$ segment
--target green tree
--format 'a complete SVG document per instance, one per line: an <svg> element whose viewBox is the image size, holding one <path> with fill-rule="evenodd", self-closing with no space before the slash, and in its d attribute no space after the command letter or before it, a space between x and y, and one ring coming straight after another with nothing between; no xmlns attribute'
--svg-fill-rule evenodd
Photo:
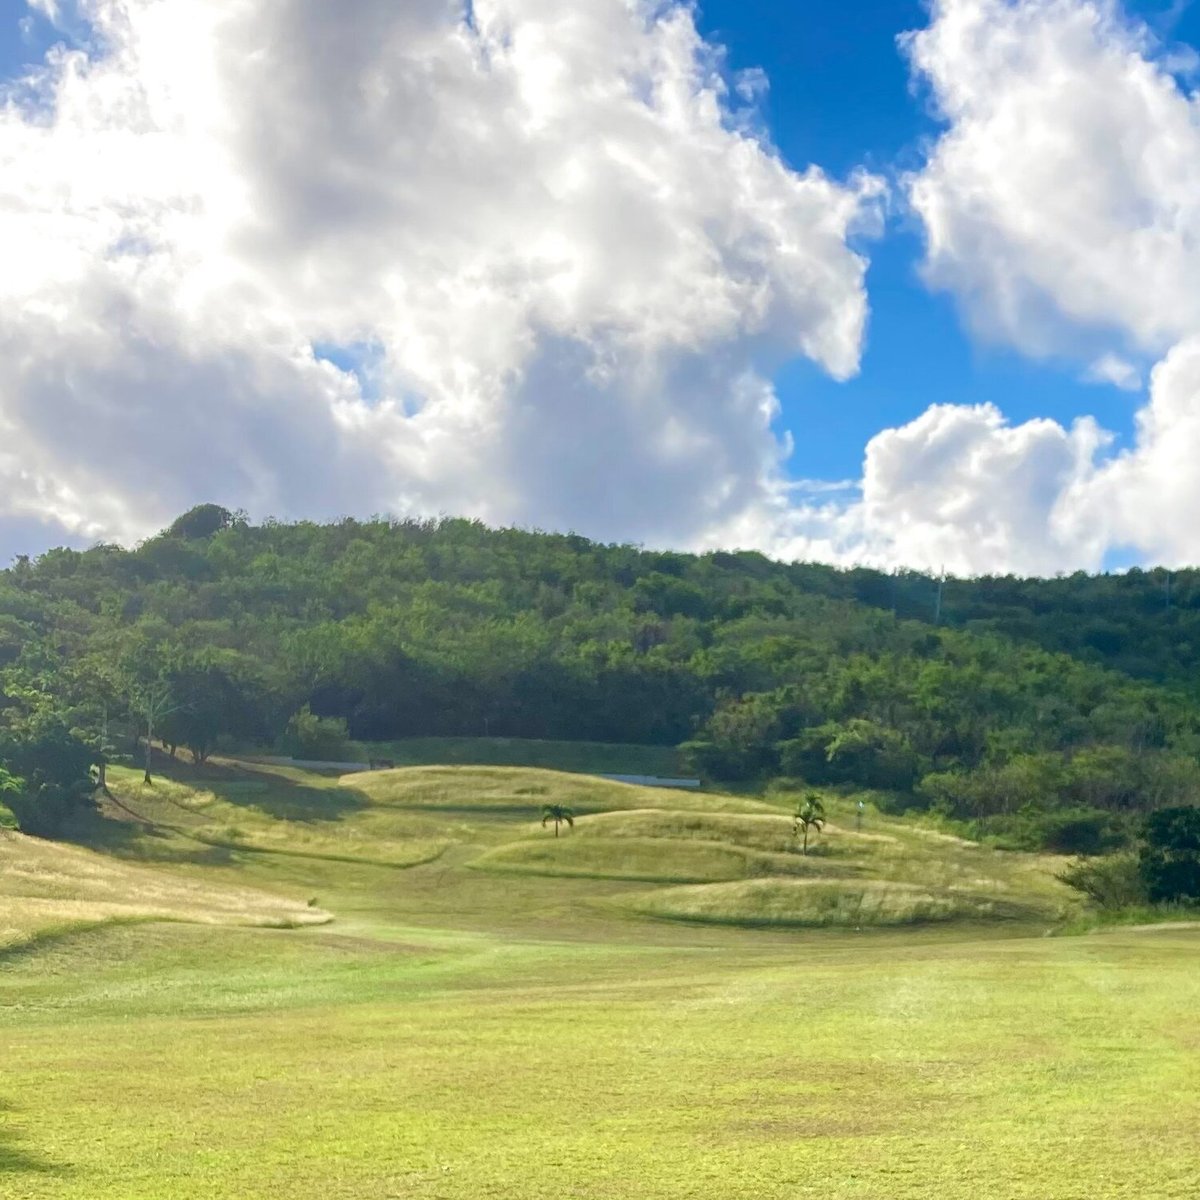
<svg viewBox="0 0 1200 1200"><path fill-rule="evenodd" d="M814 827L819 833L825 823L825 810L818 794L814 792L806 793L795 814L793 826L793 836L803 836L802 849L803 854L807 855L809 833Z"/></svg>
<svg viewBox="0 0 1200 1200"><path fill-rule="evenodd" d="M191 540L208 538L229 527L234 523L235 515L228 510L216 504L208 503L196 506L176 519L166 532L166 536Z"/></svg>
<svg viewBox="0 0 1200 1200"><path fill-rule="evenodd" d="M1152 813L1145 820L1142 845L1139 857L1139 869L1150 900L1154 902L1200 902L1200 807L1183 806L1161 809Z"/></svg>
<svg viewBox="0 0 1200 1200"><path fill-rule="evenodd" d="M2 767L0 767L0 830L17 828L17 824L15 816L4 802L3 797L7 794L15 794L19 793L23 785L22 781L14 777Z"/></svg>
<svg viewBox="0 0 1200 1200"><path fill-rule="evenodd" d="M574 823L574 812L563 805L545 805L542 810L542 827L544 828L552 821L554 825L555 837L559 836L560 826L564 823L573 829Z"/></svg>

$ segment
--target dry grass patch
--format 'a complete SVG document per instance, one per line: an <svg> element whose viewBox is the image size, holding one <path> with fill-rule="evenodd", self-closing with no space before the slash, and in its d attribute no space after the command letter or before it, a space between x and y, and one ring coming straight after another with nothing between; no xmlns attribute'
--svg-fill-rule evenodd
<svg viewBox="0 0 1200 1200"><path fill-rule="evenodd" d="M217 885L161 870L116 860L81 848L38 840L18 834L0 836L0 950L11 949L65 929L75 929L116 921L163 919L200 923L284 927L318 924L331 919L324 911L253 888Z"/></svg>
<svg viewBox="0 0 1200 1200"><path fill-rule="evenodd" d="M668 888L630 898L623 903L641 914L666 919L728 925L839 928L903 926L955 920L978 921L1029 919L1037 915L1037 910L997 895L958 889L940 889L881 881L769 878L689 887Z"/></svg>

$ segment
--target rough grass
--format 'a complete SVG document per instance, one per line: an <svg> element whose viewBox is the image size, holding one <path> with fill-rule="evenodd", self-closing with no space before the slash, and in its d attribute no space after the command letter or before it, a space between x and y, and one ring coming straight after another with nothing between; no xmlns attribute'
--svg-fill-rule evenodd
<svg viewBox="0 0 1200 1200"><path fill-rule="evenodd" d="M495 871L554 876L576 876L669 883L689 883L742 878L748 871L747 856L735 849L718 845L695 843L664 848L662 841L651 839L611 839L562 837L556 838L538 838L496 847L471 863L475 868Z"/></svg>
<svg viewBox="0 0 1200 1200"><path fill-rule="evenodd" d="M163 870L131 864L81 848L42 841L14 833L0 834L0 953L67 930L76 930L108 922L159 919L245 925L296 926L329 921L328 913L258 889L207 883Z"/></svg>
<svg viewBox="0 0 1200 1200"><path fill-rule="evenodd" d="M112 801L102 806L105 812L119 819L139 821L186 841L230 850L265 851L292 856L368 862L405 868L436 859L453 840L454 829L373 805L364 794L338 786L336 781L287 768L276 770L261 768L241 777L226 770L210 770L186 784L160 774L148 788L135 770L116 768L109 773Z"/></svg>
<svg viewBox="0 0 1200 1200"><path fill-rule="evenodd" d="M1041 915L1037 907L983 893L973 893L953 888L935 889L908 884L872 881L773 878L661 890L632 897L626 903L635 911L660 918L731 925L827 928L888 927L932 922L1031 919Z"/></svg>

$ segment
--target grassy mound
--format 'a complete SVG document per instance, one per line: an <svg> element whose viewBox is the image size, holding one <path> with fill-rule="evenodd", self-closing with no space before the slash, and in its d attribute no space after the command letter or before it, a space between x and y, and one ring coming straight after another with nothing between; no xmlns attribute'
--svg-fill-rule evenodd
<svg viewBox="0 0 1200 1200"><path fill-rule="evenodd" d="M563 772L510 767L416 767L343 775L337 783L367 797L372 803L414 809L443 810L526 818L539 812L544 804L563 804L579 815L615 810L665 808L702 812L767 813L778 811L763 803L730 796L636 786Z"/></svg>
<svg viewBox="0 0 1200 1200"><path fill-rule="evenodd" d="M225 886L164 870L129 863L84 849L7 833L0 837L0 952L58 932L120 921L163 919L212 924L290 927L328 922L329 913L246 886Z"/></svg>
<svg viewBox="0 0 1200 1200"><path fill-rule="evenodd" d="M796 849L796 843L792 831L792 819L777 812L728 812L682 811L673 807L656 807L629 811L610 812L586 817L578 823L576 834L584 837L662 839L674 842L715 842L751 850L788 854Z"/></svg>
<svg viewBox="0 0 1200 1200"><path fill-rule="evenodd" d="M444 824L371 805L367 797L315 775L294 777L297 772L280 773L262 769L243 775L214 770L186 783L160 774L148 788L134 770L115 768L109 773L113 801L103 805L103 811L119 819L136 819L190 841L232 850L261 851L291 856L407 867L435 860L453 840ZM161 857L166 846L148 847Z"/></svg>
<svg viewBox="0 0 1200 1200"><path fill-rule="evenodd" d="M489 851L470 865L480 869L521 874L585 877L667 883L700 883L744 878L748 871L747 855L733 848L710 844L673 843L650 839L548 836L534 840L506 844Z"/></svg>
<svg viewBox="0 0 1200 1200"><path fill-rule="evenodd" d="M1028 919L1037 914L1028 907L997 896L951 889L938 889L880 881L814 880L791 878L768 878L659 890L630 898L626 903L634 911L656 918L727 925L828 928L890 927L959 920L971 921Z"/></svg>

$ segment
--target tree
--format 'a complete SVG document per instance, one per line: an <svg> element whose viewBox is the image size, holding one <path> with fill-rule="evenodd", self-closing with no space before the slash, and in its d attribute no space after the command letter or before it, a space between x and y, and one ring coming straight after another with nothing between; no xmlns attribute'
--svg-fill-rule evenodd
<svg viewBox="0 0 1200 1200"><path fill-rule="evenodd" d="M798 836L802 831L803 837L803 853L807 855L808 838L810 828L815 828L819 832L825 824L824 818L825 814L822 802L816 792L808 792L804 797L796 812L793 827L793 836Z"/></svg>
<svg viewBox="0 0 1200 1200"><path fill-rule="evenodd" d="M4 829L12 829L16 827L16 821L15 817L3 802L3 797L7 794L17 794L23 785L22 781L13 776L1 766L0 768L0 832Z"/></svg>
<svg viewBox="0 0 1200 1200"><path fill-rule="evenodd" d="M4 788L8 806L22 831L40 836L56 836L66 828L77 814L89 805L94 786L90 770L92 758L91 749L71 734L62 722L50 717L20 731L0 730L0 763L7 778L20 786Z"/></svg>
<svg viewBox="0 0 1200 1200"><path fill-rule="evenodd" d="M1162 809L1150 814L1145 821L1143 834L1144 840L1139 856L1139 869L1151 902L1200 902L1200 807L1182 806Z"/></svg>
<svg viewBox="0 0 1200 1200"><path fill-rule="evenodd" d="M177 702L168 683L160 680L137 688L131 698L131 708L146 723L143 785L151 785L152 744L155 731L167 717L181 710L184 706Z"/></svg>
<svg viewBox="0 0 1200 1200"><path fill-rule="evenodd" d="M196 506L176 519L166 531L166 536L191 540L206 539L229 527L234 523L235 515L228 510L216 504L208 503Z"/></svg>
<svg viewBox="0 0 1200 1200"><path fill-rule="evenodd" d="M574 823L574 814L572 810L561 805L545 805L542 811L542 827L545 828L548 823L554 822L555 838L559 836L560 825L565 823L573 829Z"/></svg>

